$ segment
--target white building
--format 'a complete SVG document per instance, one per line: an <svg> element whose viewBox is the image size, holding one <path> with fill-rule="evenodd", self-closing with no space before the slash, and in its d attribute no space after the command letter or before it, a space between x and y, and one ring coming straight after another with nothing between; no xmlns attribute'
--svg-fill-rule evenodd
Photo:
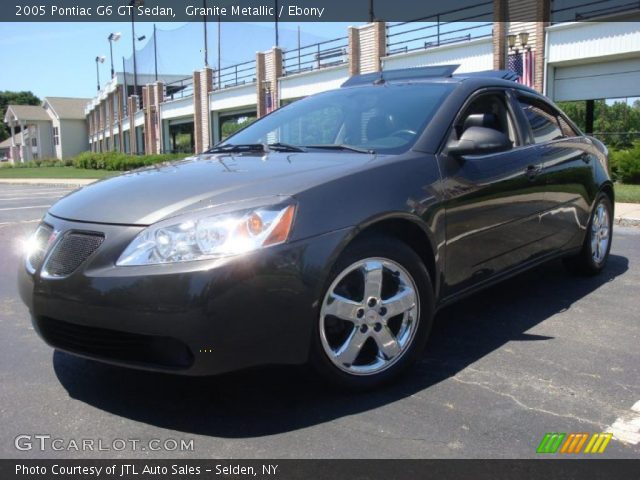
<svg viewBox="0 0 640 480"><path fill-rule="evenodd" d="M8 152L4 154L10 162L21 162L39 159L62 159L74 156L89 149L87 125L84 112L86 105L92 100L83 98L45 97L41 106L23 105L8 105L4 120L8 125L12 136L0 144L0 150Z"/></svg>

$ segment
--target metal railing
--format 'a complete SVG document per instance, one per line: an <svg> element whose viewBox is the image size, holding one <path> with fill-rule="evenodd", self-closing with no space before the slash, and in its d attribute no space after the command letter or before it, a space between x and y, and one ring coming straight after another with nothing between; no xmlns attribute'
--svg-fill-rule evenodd
<svg viewBox="0 0 640 480"><path fill-rule="evenodd" d="M493 1L486 1L472 6L442 12L431 16L419 18L410 21L395 23L387 25L386 41L387 55L393 55L431 48L443 45L467 41L478 38L491 37L492 31ZM467 24L461 26L462 22Z"/></svg>
<svg viewBox="0 0 640 480"><path fill-rule="evenodd" d="M283 54L283 74L288 75L344 64L348 62L348 37L345 36L309 45L286 51Z"/></svg>
<svg viewBox="0 0 640 480"><path fill-rule="evenodd" d="M171 100L183 98L188 97L193 95L193 77L187 77L173 82L165 83L165 100Z"/></svg>
<svg viewBox="0 0 640 480"><path fill-rule="evenodd" d="M254 60L253 60L226 67L222 68L216 75L216 81L214 81L214 89L222 89L256 82L256 61Z"/></svg>
<svg viewBox="0 0 640 480"><path fill-rule="evenodd" d="M570 21L591 20L599 17L640 10L640 0L631 1L627 0L575 0L569 5L565 2L553 2L553 6L558 5L558 8L551 7L551 23L557 23Z"/></svg>

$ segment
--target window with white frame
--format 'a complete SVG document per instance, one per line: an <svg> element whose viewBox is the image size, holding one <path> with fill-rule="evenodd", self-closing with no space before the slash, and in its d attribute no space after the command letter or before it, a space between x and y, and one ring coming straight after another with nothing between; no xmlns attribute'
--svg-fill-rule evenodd
<svg viewBox="0 0 640 480"><path fill-rule="evenodd" d="M59 144L59 127L54 127L53 129L54 145L58 146Z"/></svg>

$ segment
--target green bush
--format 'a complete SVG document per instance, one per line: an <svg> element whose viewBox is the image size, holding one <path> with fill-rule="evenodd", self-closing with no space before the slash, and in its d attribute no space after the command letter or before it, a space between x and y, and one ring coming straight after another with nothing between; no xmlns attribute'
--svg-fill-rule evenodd
<svg viewBox="0 0 640 480"><path fill-rule="evenodd" d="M623 150L611 150L609 155L611 175L617 181L629 184L640 184L640 142L636 142L631 148Z"/></svg>
<svg viewBox="0 0 640 480"><path fill-rule="evenodd" d="M65 165L62 161L55 159L46 159L36 159L36 160L18 163L13 163L7 162L1 164L1 168L38 168L57 167Z"/></svg>
<svg viewBox="0 0 640 480"><path fill-rule="evenodd" d="M163 154L135 156L117 152L106 152L102 153L84 152L75 157L62 160L52 159L39 159L22 163L14 163L4 162L0 164L0 168L35 168L58 167L68 167L72 166L77 168L84 169L104 170L113 171L126 171L155 164L185 158L186 154Z"/></svg>
<svg viewBox="0 0 640 480"><path fill-rule="evenodd" d="M184 158L185 154L165 154L134 156L117 152L107 152L101 153L83 152L72 160L72 165L77 168L88 169L93 169L113 171L125 171L146 166L169 161L177 159Z"/></svg>

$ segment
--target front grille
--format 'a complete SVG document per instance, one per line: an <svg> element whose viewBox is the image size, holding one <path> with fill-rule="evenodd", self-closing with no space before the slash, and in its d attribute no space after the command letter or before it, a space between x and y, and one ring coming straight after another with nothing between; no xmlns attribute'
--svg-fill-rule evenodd
<svg viewBox="0 0 640 480"><path fill-rule="evenodd" d="M87 355L92 357L145 365L181 369L189 368L193 363L194 358L190 349L183 342L171 337L137 334L115 330L79 325L46 317L37 317L37 323L41 334L46 341L53 346L70 352Z"/></svg>
<svg viewBox="0 0 640 480"><path fill-rule="evenodd" d="M29 265L32 270L37 270L41 266L51 241L52 240L53 228L48 225L43 223L44 224L40 224L30 240L30 253L27 259Z"/></svg>
<svg viewBox="0 0 640 480"><path fill-rule="evenodd" d="M103 242L104 236L100 234L92 233L71 232L65 235L57 244L54 248L45 266L44 270L45 276L56 277L62 277L70 274L78 268Z"/></svg>

